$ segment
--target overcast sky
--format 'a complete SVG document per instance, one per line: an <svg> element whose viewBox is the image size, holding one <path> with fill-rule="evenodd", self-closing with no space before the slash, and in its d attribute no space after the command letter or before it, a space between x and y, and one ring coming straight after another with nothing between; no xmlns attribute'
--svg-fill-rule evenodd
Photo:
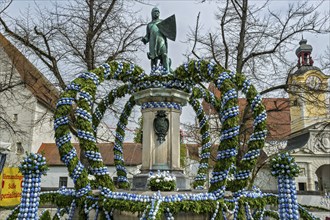
<svg viewBox="0 0 330 220"><path fill-rule="evenodd" d="M160 10L160 18L164 19L174 14L176 15L177 31L177 37L175 42L169 41L169 56L172 60L172 69L174 69L181 64L186 61L183 55L184 54L192 49L185 42L187 38L187 32L196 25L196 18L199 12L201 13L200 18L201 23L206 33L212 28L216 28L217 26L214 13L219 5L224 3L224 1L208 1L202 4L197 1L191 0L152 0L148 1L144 0L151 5L136 3L136 8L142 11L137 15L142 17L149 22L151 19L151 11L154 6L157 6ZM305 33L304 36L313 47L313 57L316 58L324 51L327 45L330 45L330 35L313 35ZM20 10L24 10L29 4L33 9L35 2L32 0L14 0L8 11L9 12L14 15L18 14ZM298 2L299 1L271 0L270 8L273 10L282 11L288 7L288 3ZM145 50L141 55L139 65L143 67L148 72L150 68L149 60L147 59L146 54L149 45L145 45ZM191 118L194 118L194 114L191 107L184 107L185 112L184 117L180 116L183 122L191 122ZM322 5L319 10L324 11L329 14L330 12L330 1L326 0ZM36 2L39 5L49 5L50 1L42 0ZM254 1L250 1L251 3L262 4L264 0L256 0ZM317 5L321 1L310 0L310 3ZM293 62L296 58L294 53L295 49L294 49L291 56ZM141 31L141 35L145 35L145 27ZM295 42L298 48L299 42ZM317 62L314 63L317 67Z"/></svg>
<svg viewBox="0 0 330 220"><path fill-rule="evenodd" d="M185 43L190 28L194 28L196 22L196 18L199 12L201 13L200 17L200 21L204 31L208 33L211 28L217 28L217 24L215 21L215 16L214 14L220 4L224 4L224 0L211 0L201 4L201 1L191 0L140 0L147 4L137 3L135 5L136 9L141 11L136 16L142 16L145 20L150 21L151 19L151 9L156 5L160 10L160 18L165 19L175 13L177 26L177 37L175 42L168 40L169 48L169 56L172 60L172 70L186 61L184 56L182 55L191 50L191 47ZM317 58L319 54L323 53L327 45L330 45L330 34L326 35L313 35L305 33L304 36L313 47L313 57ZM50 5L51 0L41 0L37 1L31 0L14 0L8 11L9 12L14 15L26 9L30 4L31 8L35 7L35 3L42 6ZM285 10L288 6L289 3L300 2L293 0L271 0L270 3L269 8L280 12ZM149 61L146 56L148 48L146 44L144 53L140 57L139 65L143 67L148 72L149 68ZM330 14L330 0L325 0L319 10ZM264 0L250 0L250 4L261 4L265 2ZM317 0L309 0L310 4L318 5L321 1ZM141 31L141 35L145 35L145 30L144 27ZM293 50L292 59L296 59ZM299 45L297 41L297 46Z"/></svg>
<svg viewBox="0 0 330 220"><path fill-rule="evenodd" d="M224 4L224 0L216 1L207 1L202 4L197 2L201 1L180 0L182 1L174 0L154 0L148 1L160 9L160 17L164 19L173 14L175 14L177 23L177 39L175 42L169 41L169 55L172 59L174 69L186 60L182 54L191 50L191 46L187 46L185 42L187 38L187 34L191 28L194 28L196 23L196 17L200 11L200 20L204 30L207 34L211 28L217 28L218 24L215 20L215 13L219 5ZM304 36L313 47L314 48L313 53L314 57L323 52L328 44L330 46L330 34L326 35L319 35L315 34L313 35L305 33ZM288 6L289 3L299 2L300 1L271 0L270 3L269 8L280 12L285 10ZM153 6L141 5L142 11L141 13L146 14L150 21L150 12ZM322 5L319 10L324 11L329 14L330 12L330 1L326 0ZM250 1L251 4L261 4L266 1L261 0ZM311 4L317 5L322 1L310 0ZM291 59L297 59L294 53L294 49ZM300 42L296 42L297 48Z"/></svg>

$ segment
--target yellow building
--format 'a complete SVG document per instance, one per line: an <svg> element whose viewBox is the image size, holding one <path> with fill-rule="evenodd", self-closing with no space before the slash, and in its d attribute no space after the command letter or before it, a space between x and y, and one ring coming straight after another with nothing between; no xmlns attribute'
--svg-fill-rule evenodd
<svg viewBox="0 0 330 220"><path fill-rule="evenodd" d="M290 75L289 81L290 89L290 97L291 105L290 109L291 121L291 132L293 133L316 123L324 121L325 119L329 119L329 106L327 94L329 92L328 83L329 76L327 76L317 67L313 66L313 61L311 56L312 46L307 44L307 40L302 39L296 53L298 60L297 69L294 73Z"/></svg>
<svg viewBox="0 0 330 220"><path fill-rule="evenodd" d="M307 40L302 39L296 53L298 59L297 70L290 75L288 80L290 93L289 95L290 101L291 133L286 150L289 150L295 158L302 171L300 175L297 179L297 186L299 191L330 191L330 125L329 102L329 89L328 82L329 76L325 75L318 67L313 66L313 60L311 54L313 47L307 43Z"/></svg>

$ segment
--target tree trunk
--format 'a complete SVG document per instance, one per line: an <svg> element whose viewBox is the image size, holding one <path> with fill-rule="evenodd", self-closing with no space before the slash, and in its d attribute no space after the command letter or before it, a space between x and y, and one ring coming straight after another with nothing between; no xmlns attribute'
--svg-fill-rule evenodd
<svg viewBox="0 0 330 220"><path fill-rule="evenodd" d="M239 73L241 73L243 68L243 58L245 43L245 35L247 18L248 4L248 0L243 0L243 4L238 6L240 7L242 11L241 18L241 24L239 38L239 42L237 48L238 52L237 53L237 64L236 71Z"/></svg>

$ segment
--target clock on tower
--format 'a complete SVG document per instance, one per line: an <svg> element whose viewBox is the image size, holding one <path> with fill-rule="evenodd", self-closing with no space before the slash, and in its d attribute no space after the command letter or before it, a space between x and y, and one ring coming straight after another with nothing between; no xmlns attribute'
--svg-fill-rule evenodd
<svg viewBox="0 0 330 220"><path fill-rule="evenodd" d="M306 81L306 85L310 88L316 90L321 88L321 84L322 82L320 78L318 76L314 75L311 75L307 77Z"/></svg>
<svg viewBox="0 0 330 220"><path fill-rule="evenodd" d="M311 53L313 49L311 45L307 44L307 40L303 39L299 42L300 46L296 49L296 54L298 58L297 66L297 70L289 76L290 94L290 101L291 131L294 132L301 130L309 126L325 119L330 114L326 104L329 98L326 94L329 77L324 74L318 67L313 66L314 63L312 59Z"/></svg>

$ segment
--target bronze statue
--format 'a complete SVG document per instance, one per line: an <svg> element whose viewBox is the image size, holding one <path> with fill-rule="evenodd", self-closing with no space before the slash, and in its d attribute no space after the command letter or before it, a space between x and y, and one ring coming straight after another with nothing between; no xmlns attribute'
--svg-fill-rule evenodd
<svg viewBox="0 0 330 220"><path fill-rule="evenodd" d="M171 40L175 41L176 35L176 29L175 16L173 15L168 18L164 20L159 19L160 11L156 6L155 8L153 8L151 13L152 17L152 21L147 25L146 36L142 38L142 42L145 44L149 42L149 52L147 53L148 57L151 61L151 68L158 66L158 60L160 63L167 71L170 71L170 60L168 57L168 53L167 38L171 39Z"/></svg>

